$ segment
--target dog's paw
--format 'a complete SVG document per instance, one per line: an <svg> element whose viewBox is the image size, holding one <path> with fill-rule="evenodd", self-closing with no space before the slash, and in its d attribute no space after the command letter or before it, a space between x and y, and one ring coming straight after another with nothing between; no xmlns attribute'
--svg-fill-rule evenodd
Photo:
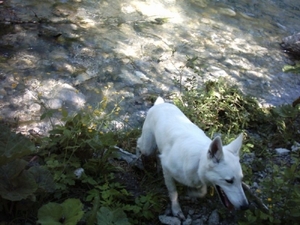
<svg viewBox="0 0 300 225"><path fill-rule="evenodd" d="M185 220L186 219L181 209L177 210L172 210L172 212L173 216L174 216L180 219L181 220Z"/></svg>
<svg viewBox="0 0 300 225"><path fill-rule="evenodd" d="M176 216L181 220L183 221L186 220L186 219L182 211L178 212Z"/></svg>
<svg viewBox="0 0 300 225"><path fill-rule="evenodd" d="M176 197L175 199L174 197L174 200L170 203L172 203L171 207L173 216L177 217L181 220L185 220L185 217L178 202L177 197L177 196L177 191L175 195ZM170 196L172 196L171 193Z"/></svg>

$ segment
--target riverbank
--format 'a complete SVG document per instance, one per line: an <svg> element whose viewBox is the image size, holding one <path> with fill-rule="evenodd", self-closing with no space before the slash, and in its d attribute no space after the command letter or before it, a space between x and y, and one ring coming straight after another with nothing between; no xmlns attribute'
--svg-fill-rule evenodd
<svg viewBox="0 0 300 225"><path fill-rule="evenodd" d="M26 134L30 129L40 134L46 134L52 125L46 120L40 122L40 116L45 112L45 108L56 110L65 109L72 112L89 107L95 107L106 96L111 105L125 97L121 104L121 110L117 119L119 127L125 127L124 120L130 126L140 126L146 111L150 106L149 99L153 96L161 95L167 98L174 93L179 93L179 86L173 83L174 78L182 81L195 75L194 68L200 73L199 86L204 81L221 77L231 83L237 84L244 92L258 98L262 106L277 105L291 103L300 96L300 75L282 72L283 65L292 63L279 47L282 38L300 30L299 19L299 2L290 0L282 1L269 0L264 2L256 1L181 1L170 0L160 1L115 1L113 5L105 1L99 2L63 1L59 2L17 1L3 2L1 6L0 75L0 115L3 120L17 121L19 131ZM197 60L187 66L188 58ZM53 123L60 123L59 117L53 119Z"/></svg>

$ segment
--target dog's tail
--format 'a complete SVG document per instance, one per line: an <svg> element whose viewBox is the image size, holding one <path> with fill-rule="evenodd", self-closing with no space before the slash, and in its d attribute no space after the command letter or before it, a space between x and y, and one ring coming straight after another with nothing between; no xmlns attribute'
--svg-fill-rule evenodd
<svg viewBox="0 0 300 225"><path fill-rule="evenodd" d="M163 98L159 96L156 100L154 104L155 105L161 104L165 102Z"/></svg>

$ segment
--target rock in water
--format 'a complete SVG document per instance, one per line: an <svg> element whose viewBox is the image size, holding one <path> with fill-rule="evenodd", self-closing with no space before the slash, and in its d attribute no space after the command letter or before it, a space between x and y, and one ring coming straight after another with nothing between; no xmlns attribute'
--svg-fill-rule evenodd
<svg viewBox="0 0 300 225"><path fill-rule="evenodd" d="M280 43L281 47L285 50L285 52L289 54L293 57L297 59L300 59L300 31L299 33L283 38L281 44Z"/></svg>

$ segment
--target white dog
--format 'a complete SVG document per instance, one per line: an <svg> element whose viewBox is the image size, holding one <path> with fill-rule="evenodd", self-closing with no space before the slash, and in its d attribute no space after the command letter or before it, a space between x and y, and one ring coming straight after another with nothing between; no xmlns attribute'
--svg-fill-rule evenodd
<svg viewBox="0 0 300 225"><path fill-rule="evenodd" d="M169 193L173 215L183 219L185 218L178 202L178 195L175 184L175 180L193 189L193 196L203 197L207 191L207 185L212 184L217 191L221 200L225 207L231 210L235 209L248 209L249 205L246 197L242 188L242 178L243 176L241 166L239 162L239 152L242 145L243 137L241 133L236 139L226 146L222 146L222 142L219 136L212 140L207 137L203 131L194 124L174 105L166 102L159 96L153 107L149 110L142 129L142 134L137 143L137 154L141 153L146 156L153 155L158 148L162 167L165 183Z"/></svg>

